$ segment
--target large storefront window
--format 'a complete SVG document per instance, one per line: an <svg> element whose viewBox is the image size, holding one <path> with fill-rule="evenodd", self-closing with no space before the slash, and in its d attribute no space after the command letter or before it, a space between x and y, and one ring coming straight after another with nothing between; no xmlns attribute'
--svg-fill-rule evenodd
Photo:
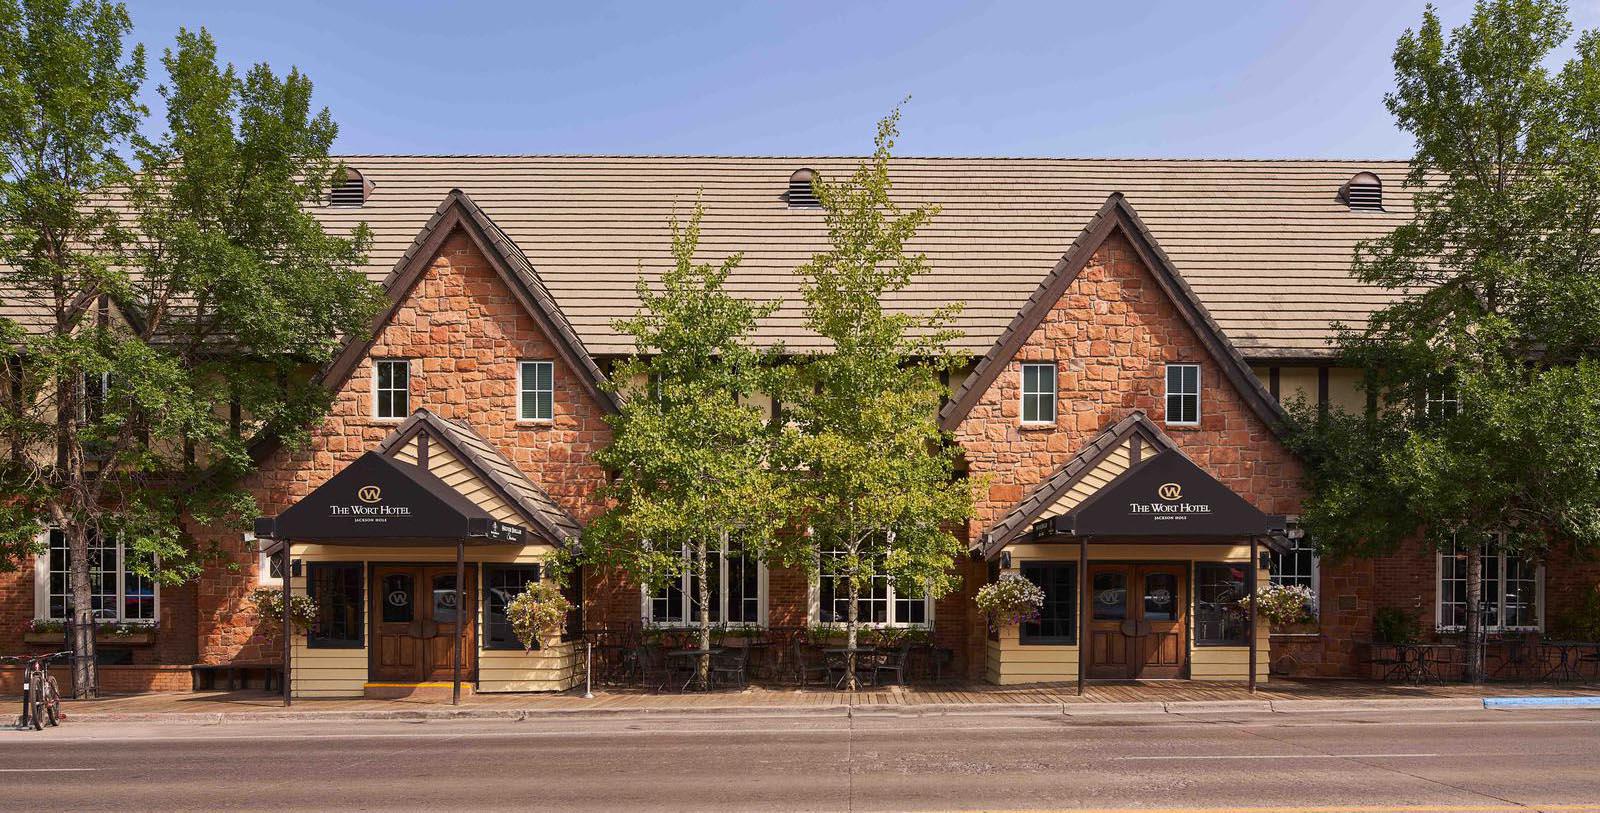
<svg viewBox="0 0 1600 813"><path fill-rule="evenodd" d="M1542 628L1542 568L1529 559L1504 555L1493 545L1482 553L1481 599L1483 610L1483 627L1490 630L1538 630ZM1467 622L1467 559L1465 546L1456 545L1438 555L1438 627L1443 630L1463 630Z"/></svg>
<svg viewBox="0 0 1600 813"><path fill-rule="evenodd" d="M1195 643L1199 646L1219 646L1248 645L1248 618L1239 606L1239 601L1247 595L1250 566L1246 563L1202 563L1195 566Z"/></svg>
<svg viewBox="0 0 1600 813"><path fill-rule="evenodd" d="M532 585L540 581L540 569L538 565L517 565L485 564L483 568L484 644L485 649L523 649L523 645L517 638L506 615L506 609L510 602Z"/></svg>
<svg viewBox="0 0 1600 813"><path fill-rule="evenodd" d="M744 555L737 542L725 541L721 551L708 551L707 566L710 594L709 620L713 623L755 625L760 623L761 593L760 565L754 557ZM658 625L687 625L700 623L699 580L691 573L693 551L686 546L680 551L686 564L681 575L655 594L649 596L647 603L647 622Z"/></svg>
<svg viewBox="0 0 1600 813"><path fill-rule="evenodd" d="M1028 562L1021 565L1021 574L1045 591L1045 601L1041 609L1039 622L1021 624L1019 633L1021 644L1072 644L1076 643L1077 581L1077 563L1061 562Z"/></svg>
<svg viewBox="0 0 1600 813"><path fill-rule="evenodd" d="M363 644L364 593L363 589L364 569L361 563L309 563L306 568L309 597L315 600L317 607L316 621L308 632L308 646L312 648L361 648Z"/></svg>
<svg viewBox="0 0 1600 813"><path fill-rule="evenodd" d="M114 538L104 538L92 531L89 538L91 605L96 620L110 622L154 623L158 617L158 587L152 579L138 573L139 555ZM37 617L58 620L70 619L73 607L70 546L64 533L54 529L49 532L49 550L43 582L48 588L35 609Z"/></svg>
<svg viewBox="0 0 1600 813"><path fill-rule="evenodd" d="M931 618L931 599L921 591L909 592L898 588L890 577L882 572L882 562L879 561L872 579L858 586L857 617L860 623L878 626L927 626ZM842 570L846 552L831 549L822 551L818 581L818 622L826 624L847 624L849 611L848 584Z"/></svg>

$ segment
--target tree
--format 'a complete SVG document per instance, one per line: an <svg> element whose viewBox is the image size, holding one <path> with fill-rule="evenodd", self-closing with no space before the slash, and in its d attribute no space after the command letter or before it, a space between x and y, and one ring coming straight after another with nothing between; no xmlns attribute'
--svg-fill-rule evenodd
<svg viewBox="0 0 1600 813"><path fill-rule="evenodd" d="M1600 33L1580 35L1573 58L1553 74L1545 63L1570 32L1563 4L1549 0L1479 0L1469 21L1445 37L1435 9L1426 10L1420 30L1406 32L1395 49L1396 88L1385 101L1401 127L1416 138L1407 184L1414 191L1415 216L1388 235L1358 247L1353 274L1363 282L1398 292L1359 329L1342 328L1338 341L1345 360L1366 370L1370 407L1363 416L1299 408L1295 446L1308 459L1311 490L1301 521L1327 552L1366 554L1387 551L1420 537L1440 550L1465 549L1469 677L1482 680L1482 552L1489 546L1509 556L1539 556L1556 547L1592 551L1600 547L1600 470L1593 464L1600 449L1600 216Z"/></svg>
<svg viewBox="0 0 1600 813"><path fill-rule="evenodd" d="M345 238L326 234L305 207L320 202L336 169L327 154L337 130L327 111L310 110L311 82L294 70L281 78L261 64L242 77L218 62L208 33L183 31L165 55L166 132L154 140L138 134L147 112L135 100L144 76L142 49L125 54L122 39L131 26L124 8L95 0L0 0L0 148L7 160L0 186L0 287L12 307L37 313L30 325L7 321L2 328L14 351L7 407L0 426L11 452L0 473L0 491L10 496L0 513L0 566L13 568L35 548L41 522L56 526L67 539L73 614L80 622L98 617L91 582L91 539L119 539L130 571L168 585L196 577L208 555L186 532L187 523L244 527L255 506L238 479L255 465L248 448L267 435L299 440L325 412L330 396L306 381L305 368L328 360L341 338L365 332L383 297L359 270L368 240L364 227ZM84 635L74 639L79 695L93 686L93 645ZM131 170L122 155L136 156L139 171Z"/></svg>
<svg viewBox="0 0 1600 813"><path fill-rule="evenodd" d="M700 649L710 649L713 604L710 559L721 554L724 542L748 555L762 558L774 545L783 516L782 482L772 464L773 427L749 396L765 391L777 350L757 351L749 341L758 321L776 310L775 302L753 302L733 296L725 285L741 259L736 253L717 265L696 262L703 209L697 205L687 224L672 221L672 252L676 264L664 274L659 294L641 278L637 290L642 304L635 317L617 322L617 329L634 337L635 353L614 369L610 387L633 389L611 421L614 432L611 443L597 454L597 460L616 476L601 492L611 506L589 526L584 538L583 561L620 567L654 593L688 572L694 595L685 597L689 617L697 623ZM705 686L709 675L709 656L698 659L697 680Z"/></svg>
<svg viewBox="0 0 1600 813"><path fill-rule="evenodd" d="M905 288L929 268L925 255L908 252L906 245L937 209L928 205L902 211L890 197L889 162L900 116L897 110L878 124L873 155L840 183L818 179L816 193L823 206L830 246L800 268L807 325L829 343L829 350L805 358L783 395L787 431L785 470L793 480L797 526L809 529L812 546L832 558L827 564L846 599L847 681L854 689L860 596L876 576L889 577L904 594L941 596L959 585L953 567L964 548L950 528L972 516L972 485L956 473L959 451L937 427L937 414L945 392L939 373L954 369L961 361L945 347L958 334L947 326L959 304L924 314L896 312L885 305L885 297Z"/></svg>

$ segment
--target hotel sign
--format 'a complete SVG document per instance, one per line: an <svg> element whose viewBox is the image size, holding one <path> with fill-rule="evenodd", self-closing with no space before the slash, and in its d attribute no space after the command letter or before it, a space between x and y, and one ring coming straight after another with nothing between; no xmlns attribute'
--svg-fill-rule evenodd
<svg viewBox="0 0 1600 813"><path fill-rule="evenodd" d="M1052 520L1052 532L1091 536L1244 536L1268 533L1268 517L1177 450L1164 450L1139 463L1106 485L1067 514Z"/></svg>
<svg viewBox="0 0 1600 813"><path fill-rule="evenodd" d="M1156 501L1129 501L1128 506L1129 513L1133 515L1146 515L1153 521L1184 521L1192 516L1212 513L1212 504L1208 502L1192 502L1183 499L1183 488L1180 482L1166 482L1155 488Z"/></svg>

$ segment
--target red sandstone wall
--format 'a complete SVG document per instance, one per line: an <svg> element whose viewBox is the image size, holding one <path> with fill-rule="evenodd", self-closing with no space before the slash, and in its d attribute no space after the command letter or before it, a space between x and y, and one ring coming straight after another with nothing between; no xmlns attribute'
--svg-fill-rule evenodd
<svg viewBox="0 0 1600 813"><path fill-rule="evenodd" d="M561 361L550 343L464 232L452 235L389 325L382 330L370 354L336 396L331 412L305 449L278 452L248 481L263 514L277 514L382 440L398 422L372 419L372 358L411 358L411 408L425 407L445 417L465 420L582 521L596 511L591 495L604 480L603 470L592 461L592 453L609 441L603 409L580 384L579 374ZM199 584L198 656L201 663L276 658L272 643L254 635L255 613L243 600L256 583L256 553L243 545L238 534L211 534L231 553L238 568L210 567ZM555 420L536 424L516 420L516 363L522 359L555 359Z"/></svg>

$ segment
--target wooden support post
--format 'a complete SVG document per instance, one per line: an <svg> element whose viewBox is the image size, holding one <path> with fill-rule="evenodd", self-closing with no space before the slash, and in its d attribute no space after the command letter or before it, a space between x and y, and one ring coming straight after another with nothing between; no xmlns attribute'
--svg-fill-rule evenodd
<svg viewBox="0 0 1600 813"><path fill-rule="evenodd" d="M1080 537L1079 542L1078 585L1078 597L1077 672L1076 694L1083 697L1088 649L1088 609L1090 605L1087 599L1088 588L1087 571L1087 549L1088 541L1087 537Z"/></svg>
<svg viewBox="0 0 1600 813"><path fill-rule="evenodd" d="M1249 645L1248 690L1252 694L1256 693L1257 673L1257 583L1259 576L1259 537L1250 536L1250 561L1247 570L1249 605Z"/></svg>
<svg viewBox="0 0 1600 813"><path fill-rule="evenodd" d="M280 678L283 704L286 708L292 704L291 679L292 638L293 634L291 606L291 548L289 540L282 540L280 544L281 564L280 568L282 591L283 615L281 633L283 640L283 668Z"/></svg>
<svg viewBox="0 0 1600 813"><path fill-rule="evenodd" d="M465 609L464 596L464 540L458 540L456 551L456 576L455 639L453 666L453 682L452 705L459 705L461 693L461 679L464 642L463 637L463 617Z"/></svg>

